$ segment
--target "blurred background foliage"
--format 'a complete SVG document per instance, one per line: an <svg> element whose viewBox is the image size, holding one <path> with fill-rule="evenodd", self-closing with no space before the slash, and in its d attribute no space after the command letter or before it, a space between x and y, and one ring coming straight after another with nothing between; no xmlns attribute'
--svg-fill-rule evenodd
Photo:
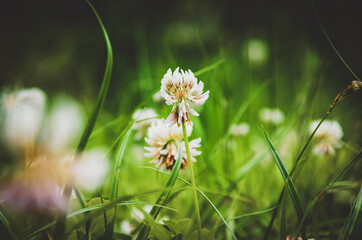
<svg viewBox="0 0 362 240"><path fill-rule="evenodd" d="M285 121L281 126L264 125L274 141L289 169L308 137L310 120L322 118L337 93L343 90L354 78L329 45L316 18L310 1L185 1L92 1L108 32L114 50L114 65L110 89L96 129L113 120L120 119L119 124L107 127L91 138L89 145L110 146L127 122L123 122L136 106L160 88L160 80L169 68L190 69L195 72L219 61L219 66L197 77L205 83L205 89L210 91L210 98L200 111L200 118L194 118L194 130L192 138L202 137L202 154L195 165L198 185L209 192L212 200L225 193L228 184L236 177L239 170L257 153L267 148L262 132L259 112L262 107L279 108L285 113ZM106 47L97 21L84 1L39 1L9 1L0 8L0 27L2 34L0 41L0 80L2 89L37 87L44 90L50 100L55 96L64 93L79 101L89 115L99 90L106 62ZM361 76L362 37L360 13L361 1L334 1L315 1L315 6L328 34L337 49L357 75ZM269 153L234 189L233 194L245 198L242 202L231 197L220 211L227 217L233 216L270 207L278 198L283 181ZM321 190L340 167L345 165L355 153L350 147L343 146L334 157L313 157L302 168L296 181L302 201L305 205ZM126 193L157 186L163 186L166 178L135 166L150 165L143 155L143 139L128 144L120 179L123 183L118 192ZM354 149L361 150L362 117L362 94L352 94L333 111L330 118L339 121L344 131L343 141ZM321 208L320 219L325 220L333 217L341 227L350 207L350 202L339 202L330 197ZM241 236L261 237L270 217L250 218L237 222L236 232ZM220 140L225 136L237 111L247 104L247 109L238 121L248 122L251 128L250 133L244 138L232 137L218 148ZM169 205L179 210L181 206L192 212L191 191L177 194ZM171 109L164 104L151 101L146 105L155 109L161 117L166 117ZM360 163L352 172L350 180L361 180ZM291 205L288 217L291 226L296 224L296 218ZM188 216L188 211L177 213L177 218ZM121 212L120 219L128 217L129 213ZM188 179L188 171L182 171L181 175ZM102 189L106 197L109 186ZM334 223L327 222L330 232ZM152 203L156 197L152 196L148 200ZM165 211L171 217L176 213ZM307 157L313 154L308 150Z"/></svg>

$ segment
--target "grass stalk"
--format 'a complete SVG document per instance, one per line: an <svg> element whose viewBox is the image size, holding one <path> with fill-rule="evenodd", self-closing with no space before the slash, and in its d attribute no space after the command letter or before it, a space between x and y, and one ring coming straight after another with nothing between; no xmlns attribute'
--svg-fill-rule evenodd
<svg viewBox="0 0 362 240"><path fill-rule="evenodd" d="M111 44L106 30L98 14L91 3L87 0L86 2L92 10L96 17L99 23L103 33L107 48L107 62L105 71L101 87L93 110L90 116L89 116L87 124L84 130L79 143L76 150L76 154L78 154L78 158L74 158L75 161L80 158L82 153L86 146L89 138L93 130L95 123L102 108L103 107L110 83L113 65L113 53ZM71 192L74 186L75 179L71 176L68 181L63 191L64 209L60 210L57 217L57 223L55 229L54 238L55 240L59 239L60 240L64 239L65 228L66 214ZM83 204L80 199L81 206Z"/></svg>
<svg viewBox="0 0 362 240"><path fill-rule="evenodd" d="M171 192L171 189L173 187L177 179L179 171L180 171L182 163L182 147L180 142L175 140L171 140L177 142L178 153L178 157L169 177L165 187L170 189L162 193L161 194L157 200L155 205L152 208L149 214L151 215L154 220L156 219L161 209L160 205L161 206L165 204ZM147 239L148 235L149 235L150 227L145 225L146 224L142 223L142 226L140 231L137 237L137 240L140 239Z"/></svg>
<svg viewBox="0 0 362 240"><path fill-rule="evenodd" d="M219 216L223 223L226 227L232 236L234 240L237 240L237 238L229 225L218 209L213 202L209 199L205 193L198 188L196 188L198 193L200 193L205 199L212 207L214 210ZM169 173L168 173L158 170L160 169L149 167L143 167L141 168L150 169L156 171L162 174L169 175L171 174ZM183 178L177 177L177 179L190 186L192 186L192 184L184 179Z"/></svg>
<svg viewBox="0 0 362 240"><path fill-rule="evenodd" d="M193 169L193 164L191 158L190 150L187 133L186 128L186 124L183 120L182 126L183 130L183 134L185 145L187 156L187 160L188 158L190 172L191 176L191 180L193 193L193 198L194 202L196 219L198 232L198 239L201 240L201 220L199 206L197 193L197 189L195 177Z"/></svg>

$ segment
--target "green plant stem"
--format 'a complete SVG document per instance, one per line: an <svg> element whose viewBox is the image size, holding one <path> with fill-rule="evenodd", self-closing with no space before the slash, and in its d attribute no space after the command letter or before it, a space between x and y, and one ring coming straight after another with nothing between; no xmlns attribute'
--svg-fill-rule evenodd
<svg viewBox="0 0 362 240"><path fill-rule="evenodd" d="M198 236L199 240L201 240L201 220L199 206L197 192L196 182L194 173L193 168L193 164L191 158L190 150L189 146L187 133L186 128L186 124L183 120L182 126L183 130L183 134L186 150L189 167L191 175L191 180L193 193L195 210L197 224L198 232Z"/></svg>

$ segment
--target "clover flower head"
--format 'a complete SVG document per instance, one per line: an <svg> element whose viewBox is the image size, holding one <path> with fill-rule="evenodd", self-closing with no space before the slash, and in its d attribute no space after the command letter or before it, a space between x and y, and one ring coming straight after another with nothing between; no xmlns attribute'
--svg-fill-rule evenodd
<svg viewBox="0 0 362 240"><path fill-rule="evenodd" d="M340 146L339 140L343 137L343 131L340 125L337 121L333 120L325 120L318 129L314 136L317 141L318 141L317 144L314 149L314 153L318 155L334 155L335 153L335 148L339 148ZM312 133L317 126L319 124L320 120L315 120L317 121L313 121L310 125L310 132Z"/></svg>
<svg viewBox="0 0 362 240"><path fill-rule="evenodd" d="M46 127L44 127L42 139L46 148L54 154L59 154L63 152L69 148L72 144L80 135L83 128L84 122L84 117L81 106L75 101L69 98L58 98L55 104L53 104L50 112L46 119Z"/></svg>
<svg viewBox="0 0 362 240"><path fill-rule="evenodd" d="M15 150L24 149L33 144L40 130L43 118L45 107L45 99L46 101L45 93L39 89L35 88L31 88L29 89L18 90L11 92L3 93L1 97L1 112L4 117L4 124L3 137L8 145Z"/></svg>
<svg viewBox="0 0 362 240"><path fill-rule="evenodd" d="M209 91L203 92L204 85L202 81L197 82L197 79L194 75L191 70L185 71L176 67L176 70L172 73L171 69L169 69L161 81L161 94L166 101L166 105L173 105L173 108L170 114L166 120L166 122L173 126L176 122L179 127L183 121L188 123L191 125L190 115L196 116L200 115L192 108L192 104L197 105L201 105L205 103L209 96Z"/></svg>
<svg viewBox="0 0 362 240"><path fill-rule="evenodd" d="M230 134L234 136L244 136L248 134L250 130L250 125L248 123L242 122L244 123L234 124L230 127Z"/></svg>
<svg viewBox="0 0 362 240"><path fill-rule="evenodd" d="M106 156L107 155L106 151L100 148L98 149L96 148L83 153L82 159L79 159L79 161L75 161L72 167L73 174L75 179L78 186L87 191L91 191L94 190L101 185L104 181L110 167L109 166L108 160Z"/></svg>
<svg viewBox="0 0 362 240"><path fill-rule="evenodd" d="M277 108L273 109L269 108L262 108L259 113L259 116L260 120L266 123L270 123L276 125L278 125L284 121L284 114L281 110Z"/></svg>
<svg viewBox="0 0 362 240"><path fill-rule="evenodd" d="M154 122L153 122L148 130L148 136L144 139L150 146L145 148L146 151L145 156L154 158L151 162L155 162L157 167L166 167L167 170L171 170L175 163L178 158L178 150L176 141L181 141L182 161L181 170L188 166L188 162L185 144L182 140L183 138L182 128L176 125L170 126L164 119L160 119ZM201 138L193 140L189 142L191 158L191 160L195 162L196 160L194 157L202 153L195 148L200 148ZM192 126L188 125L187 124L186 129L187 135L190 136L192 131Z"/></svg>
<svg viewBox="0 0 362 240"><path fill-rule="evenodd" d="M142 139L147 132L147 130L148 128L155 119L151 119L158 117L158 114L151 108L146 108L144 109L139 109L136 111L134 113L132 117L135 121L140 121L133 125L133 129L137 130L135 137L138 140Z"/></svg>

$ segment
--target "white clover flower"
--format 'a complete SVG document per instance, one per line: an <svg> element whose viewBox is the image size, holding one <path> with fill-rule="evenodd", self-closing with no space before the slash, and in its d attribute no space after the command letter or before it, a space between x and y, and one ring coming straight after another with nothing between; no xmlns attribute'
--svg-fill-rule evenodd
<svg viewBox="0 0 362 240"><path fill-rule="evenodd" d="M136 208L133 208L131 214L132 218L137 220L140 221L144 220L145 218L145 217L144 213L140 210ZM142 210L147 213L148 213L152 210L152 206L148 205L146 205L142 207Z"/></svg>
<svg viewBox="0 0 362 240"><path fill-rule="evenodd" d="M173 167L178 157L178 150L176 141L182 141L182 158L183 158L181 167L182 169L188 166L188 162L185 144L182 140L183 136L182 128L177 126L178 125L169 126L163 118L152 123L148 131L148 135L144 140L151 146L144 149L148 151L148 153L144 153L146 157L151 157L154 159L150 162L155 162L157 167L166 167L166 169L171 170ZM201 152L195 149L200 147L201 138L190 141L189 144L190 148L191 160L195 162L196 160L194 157L201 154ZM192 126L186 126L187 135L190 136L192 131Z"/></svg>
<svg viewBox="0 0 362 240"><path fill-rule="evenodd" d="M149 108L144 108L146 109L139 109L136 111L135 112L132 117L135 121L140 121L133 125L133 129L137 130L135 137L137 141L138 140L139 140L143 138L143 137L147 132L147 130L148 128L155 119L151 119L158 117L158 114L153 109Z"/></svg>
<svg viewBox="0 0 362 240"><path fill-rule="evenodd" d="M131 234L131 233L134 228L130 223L129 221L122 221L121 226L121 230L122 232L127 234Z"/></svg>
<svg viewBox="0 0 362 240"><path fill-rule="evenodd" d="M236 136L244 136L248 134L250 130L250 125L248 123L242 122L244 123L237 124L233 124L230 128L230 134Z"/></svg>
<svg viewBox="0 0 362 240"><path fill-rule="evenodd" d="M38 134L42 123L45 106L45 102L46 98L44 92L36 88L29 88L31 89L26 89L3 94L1 100L2 110L2 114L4 118L4 125L3 136L10 147L17 150L25 150L33 145Z"/></svg>
<svg viewBox="0 0 362 240"><path fill-rule="evenodd" d="M77 185L83 189L90 191L94 190L94 189L102 184L107 174L109 169L109 165L108 161L106 157L106 151L99 149L95 149L85 152L80 160L75 162L73 166L73 173L76 180Z"/></svg>
<svg viewBox="0 0 362 240"><path fill-rule="evenodd" d="M259 113L259 116L260 120L266 123L270 123L276 125L278 125L284 121L284 114L281 110L277 108L273 109L267 108L262 108Z"/></svg>
<svg viewBox="0 0 362 240"><path fill-rule="evenodd" d="M204 83L201 81L197 84L197 79L190 70L184 72L181 68L180 73L178 68L172 73L171 69L169 69L161 81L161 94L165 99L167 105L173 105L173 108L170 114L166 120L166 122L172 125L176 124L180 127L183 121L188 123L191 125L190 115L196 116L200 115L192 108L192 104L197 105L201 105L205 103L209 96L209 91L203 92Z"/></svg>
<svg viewBox="0 0 362 240"><path fill-rule="evenodd" d="M164 99L161 94L160 92L156 92L152 97L153 101L157 102L158 103L162 102Z"/></svg>
<svg viewBox="0 0 362 240"><path fill-rule="evenodd" d="M337 121L333 120L324 120L324 121L318 129L314 136L315 138L318 142L314 149L314 153L318 155L334 155L335 153L335 148L339 148L340 146L339 140L343 137L343 133L342 129L340 125ZM313 121L310 125L310 132L312 133L317 126L319 124L320 120L315 120L317 121Z"/></svg>
<svg viewBox="0 0 362 240"><path fill-rule="evenodd" d="M44 138L46 139L45 144L50 151L54 153L60 153L68 148L70 144L76 139L77 139L83 129L84 121L84 116L81 107L74 100L61 98L52 106L51 112L48 118L48 127L45 134Z"/></svg>

